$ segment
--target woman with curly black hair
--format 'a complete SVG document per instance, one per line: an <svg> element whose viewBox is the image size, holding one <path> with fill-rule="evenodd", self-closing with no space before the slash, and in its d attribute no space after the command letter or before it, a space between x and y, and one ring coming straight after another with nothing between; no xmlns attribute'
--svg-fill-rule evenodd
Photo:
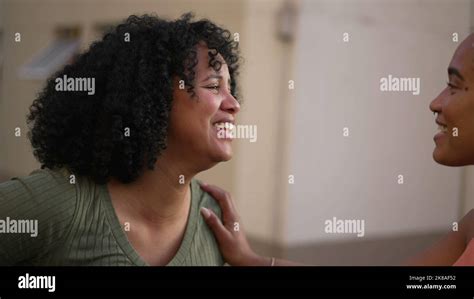
<svg viewBox="0 0 474 299"><path fill-rule="evenodd" d="M240 106L236 98L239 51L229 32L206 20L194 21L190 13L175 21L168 21L152 16L131 16L101 40L92 44L90 49L49 79L44 89L33 103L27 119L31 130L29 136L34 152L43 167L26 177L13 179L0 185L0 219L8 219L8 233L0 233L0 265L220 265L224 263L213 235L199 216L200 209L206 214L209 208L220 216L219 207L210 195L202 191L194 176L220 162L229 160L232 155L231 134L218 134L232 130ZM94 91L79 90L80 84L65 85L61 79L93 83ZM32 225L19 230L19 223ZM37 233L29 233L34 227L37 223Z"/></svg>

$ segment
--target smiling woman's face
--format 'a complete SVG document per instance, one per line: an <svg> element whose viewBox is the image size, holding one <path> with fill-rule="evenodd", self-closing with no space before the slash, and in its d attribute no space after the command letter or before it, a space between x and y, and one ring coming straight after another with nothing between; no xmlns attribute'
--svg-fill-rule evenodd
<svg viewBox="0 0 474 299"><path fill-rule="evenodd" d="M209 49L201 43L197 47L197 55L198 63L195 69L194 98L184 89L179 89L179 79L175 79L173 91L173 100L167 142L167 149L183 158L192 160L199 170L204 170L219 162L229 160L232 156L231 138L220 138L222 134L217 134L219 126L223 126L226 122L234 124L236 115L240 109L239 102L231 95L230 77L227 65L220 54L216 58L223 63L218 73L209 64Z"/></svg>
<svg viewBox="0 0 474 299"><path fill-rule="evenodd" d="M474 68L474 35L471 35L464 40L455 52L448 68L449 81L447 87L430 103L430 109L437 114L436 121L440 128L440 132L435 135L434 139L436 146L433 153L433 157L435 161L441 164L449 166L460 166L474 164Z"/></svg>

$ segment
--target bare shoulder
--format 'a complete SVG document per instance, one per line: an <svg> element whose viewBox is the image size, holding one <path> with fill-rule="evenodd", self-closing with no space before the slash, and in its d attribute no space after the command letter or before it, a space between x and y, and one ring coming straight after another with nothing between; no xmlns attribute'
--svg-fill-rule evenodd
<svg viewBox="0 0 474 299"><path fill-rule="evenodd" d="M461 221L463 226L465 227L466 236L467 240L466 239L467 243L473 238L474 238L474 209L471 209L463 218Z"/></svg>
<svg viewBox="0 0 474 299"><path fill-rule="evenodd" d="M468 243L474 236L474 210L470 210L459 222L458 229L450 231L450 232L437 242L416 256L408 260L404 265L417 266L446 266L453 265L459 258L465 250Z"/></svg>

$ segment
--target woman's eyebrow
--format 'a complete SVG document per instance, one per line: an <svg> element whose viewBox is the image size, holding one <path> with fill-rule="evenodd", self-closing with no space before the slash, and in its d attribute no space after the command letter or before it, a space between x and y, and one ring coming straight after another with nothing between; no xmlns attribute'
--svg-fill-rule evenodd
<svg viewBox="0 0 474 299"><path fill-rule="evenodd" d="M464 78L457 69L453 67L449 67L448 70L448 75L453 75L457 77L463 81L464 81Z"/></svg>
<svg viewBox="0 0 474 299"><path fill-rule="evenodd" d="M217 79L222 80L224 76L216 74L212 74L206 77L206 78L201 81L204 82L210 79ZM231 80L229 77L228 82L229 86L231 84Z"/></svg>

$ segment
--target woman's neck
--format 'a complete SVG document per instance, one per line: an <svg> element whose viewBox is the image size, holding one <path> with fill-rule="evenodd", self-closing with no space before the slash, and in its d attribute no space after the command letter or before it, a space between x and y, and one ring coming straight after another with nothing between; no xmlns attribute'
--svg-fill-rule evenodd
<svg viewBox="0 0 474 299"><path fill-rule="evenodd" d="M123 184L113 179L109 184L109 190L113 190L112 197L115 205L124 209L131 219L142 221L148 225L160 227L165 224L171 224L187 216L189 210L191 199L190 183L195 174L185 169L184 165L180 165L179 161L173 161L165 156L161 156L156 164L154 170L145 170L143 174L135 181L129 184Z"/></svg>

